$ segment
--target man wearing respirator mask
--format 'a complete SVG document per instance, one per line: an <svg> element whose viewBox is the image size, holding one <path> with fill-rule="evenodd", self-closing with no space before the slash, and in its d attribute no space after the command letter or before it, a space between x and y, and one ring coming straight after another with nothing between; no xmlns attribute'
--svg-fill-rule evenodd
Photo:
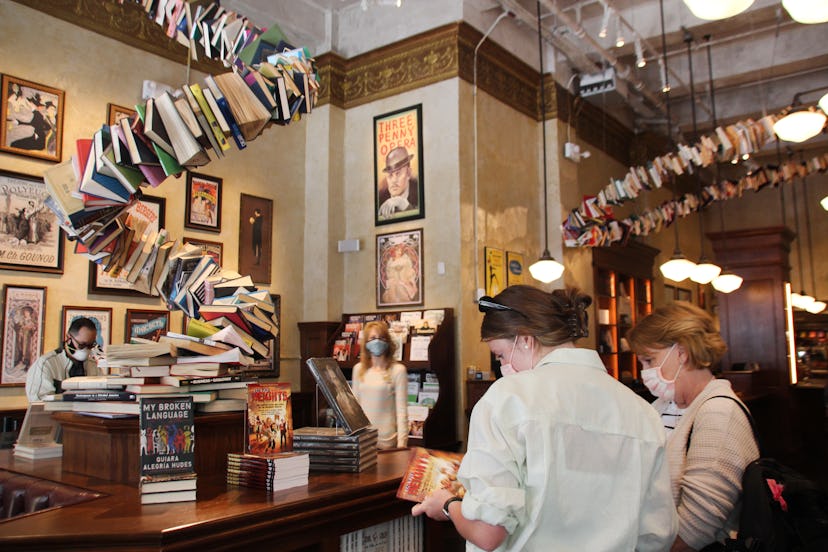
<svg viewBox="0 0 828 552"><path fill-rule="evenodd" d="M27 397L30 402L41 401L48 395L62 392L60 383L68 377L101 375L95 358L97 351L97 330L93 321L84 317L79 317L72 321L61 347L43 355L34 362L28 371L25 387Z"/></svg>
<svg viewBox="0 0 828 552"><path fill-rule="evenodd" d="M365 324L360 345L360 362L354 366L352 374L352 388L354 394L374 427L378 428L378 449L388 449L398 447L403 448L407 446L408 434L407 403L407 371L403 364L394 360L394 346L387 325L380 321L373 321Z"/></svg>

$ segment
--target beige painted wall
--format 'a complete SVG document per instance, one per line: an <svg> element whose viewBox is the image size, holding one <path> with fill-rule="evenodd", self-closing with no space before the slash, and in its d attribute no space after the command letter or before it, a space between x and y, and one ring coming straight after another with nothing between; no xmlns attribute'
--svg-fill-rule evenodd
<svg viewBox="0 0 828 552"><path fill-rule="evenodd" d="M202 173L224 178L221 234L183 230L185 178L169 179L148 194L166 198L166 226L174 237L188 236L224 242L224 265L233 269L237 267L239 214L239 194L243 192L274 199L274 243L270 292L282 294L282 379L298 383L298 345L297 322L302 319L303 295L306 157L304 152L308 118L296 124L268 129L243 152L233 150L225 157L199 169ZM3 38L3 53L0 72L65 90L63 159L70 157L76 139L90 136L106 119L108 102L130 107L139 101L142 81L148 79L175 85L183 84L186 79L186 67L137 50L11 2L2 2L0 6L0 34ZM87 293L88 262L66 249L63 275L43 275L31 272L0 270L0 285L19 284L47 287L44 351L56 347L60 343L61 307L65 305L113 308L112 339L122 340L126 308L162 308L158 298L136 299ZM0 169L40 176L49 163L25 157L0 153ZM22 395L23 387L0 387L0 405L4 397ZM170 327L179 331L182 321L181 312L175 312ZM189 82L201 81L202 75L193 73Z"/></svg>

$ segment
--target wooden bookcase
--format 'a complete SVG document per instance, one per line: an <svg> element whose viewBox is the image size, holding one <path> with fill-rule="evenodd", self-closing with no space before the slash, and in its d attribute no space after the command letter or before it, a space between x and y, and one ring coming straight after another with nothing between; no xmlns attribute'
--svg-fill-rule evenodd
<svg viewBox="0 0 828 552"><path fill-rule="evenodd" d="M629 349L625 336L634 324L653 310L652 272L653 262L658 250L635 241L625 245L593 249L593 263L595 282L595 315L596 348L609 373L627 384L639 378L639 368L636 356Z"/></svg>
<svg viewBox="0 0 828 552"><path fill-rule="evenodd" d="M432 408L424 425L423 439L409 438L409 445L448 450L456 450L460 444L457 438L456 406L455 329L453 310L449 308L429 310L444 310L444 319L435 332L428 347L428 361L410 361L410 331L408 341L404 344L402 361L409 373L419 373L423 382L426 372L435 374L439 382L440 390L438 400ZM400 311L385 311L381 312L364 312L343 314L339 322L299 322L301 361L301 386L300 393L315 395L316 384L306 364L306 359L314 356L333 357L334 340L344 331L345 325L354 316L379 315L398 315ZM350 380L352 368L360 359L352 358L339 364L346 378ZM321 412L324 408L320 405L317 410Z"/></svg>

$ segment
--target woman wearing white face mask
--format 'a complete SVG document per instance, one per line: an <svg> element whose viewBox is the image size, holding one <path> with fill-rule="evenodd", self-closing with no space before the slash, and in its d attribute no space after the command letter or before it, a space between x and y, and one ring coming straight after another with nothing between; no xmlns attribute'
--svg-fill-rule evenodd
<svg viewBox="0 0 828 552"><path fill-rule="evenodd" d="M738 400L728 380L715 379L712 370L726 349L713 318L705 311L687 302L675 302L657 310L643 319L626 336L642 364L642 380L657 398L653 405L661 414L674 406L684 411L667 440L667 458L669 463L673 496L678 510L680 522L679 534L671 550L718 550L726 538L738 530L742 475L747 465L758 457L759 453L749 421L740 407L733 399Z"/></svg>
<svg viewBox="0 0 828 552"><path fill-rule="evenodd" d="M407 403L407 371L403 364L393 360L394 348L387 325L379 321L373 321L365 324L360 345L360 362L354 366L352 374L352 391L371 422L378 430L378 449L388 449L398 447L403 448L407 446L408 434Z"/></svg>
<svg viewBox="0 0 828 552"><path fill-rule="evenodd" d="M480 336L501 362L503 377L494 383L474 408L469 425L468 447L457 476L467 491L461 500L442 488L411 509L415 516L423 513L436 520L451 520L468 543L467 550L530 551L580 550L585 551L663 551L674 541L678 523L669 487L669 475L664 456L664 437L657 414L629 389L608 375L596 351L576 347L574 341L587 335L589 297L571 289L548 292L529 286L511 286L493 298L481 297L478 308L485 313Z"/></svg>

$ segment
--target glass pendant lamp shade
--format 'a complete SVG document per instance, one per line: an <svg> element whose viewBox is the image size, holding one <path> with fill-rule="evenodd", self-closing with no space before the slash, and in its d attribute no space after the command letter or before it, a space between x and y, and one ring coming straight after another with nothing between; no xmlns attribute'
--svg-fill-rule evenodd
<svg viewBox="0 0 828 552"><path fill-rule="evenodd" d="M815 301L811 305L806 308L807 311L812 314L818 314L824 310L828 304L823 301Z"/></svg>
<svg viewBox="0 0 828 552"><path fill-rule="evenodd" d="M820 204L824 210L828 211L828 196L825 196L820 202Z"/></svg>
<svg viewBox="0 0 828 552"><path fill-rule="evenodd" d="M795 308L803 310L807 310L816 300L812 297L806 294L804 290L799 293L791 293L791 302Z"/></svg>
<svg viewBox="0 0 828 552"><path fill-rule="evenodd" d="M701 284L708 284L721 274L721 268L717 265L703 259L700 259L699 263L695 265L690 275L690 279L694 282Z"/></svg>
<svg viewBox="0 0 828 552"><path fill-rule="evenodd" d="M826 122L826 115L813 109L798 111L792 112L780 119L773 125L774 131L780 139L791 142L801 143L819 134Z"/></svg>
<svg viewBox="0 0 828 552"><path fill-rule="evenodd" d="M564 271L564 266L553 259L548 250L544 252L539 260L529 266L529 270L533 278L544 283L549 283L560 278Z"/></svg>
<svg viewBox="0 0 828 552"><path fill-rule="evenodd" d="M690 276L696 265L677 250L669 261L665 262L659 267L662 274L665 278L678 282L685 280Z"/></svg>
<svg viewBox="0 0 828 552"><path fill-rule="evenodd" d="M828 93L826 93L826 94L822 96L818 102L818 104L823 113L828 114Z"/></svg>
<svg viewBox="0 0 828 552"><path fill-rule="evenodd" d="M717 291L723 293L730 293L740 288L743 282L743 278L733 273L724 273L713 279L711 283L712 287Z"/></svg>
<svg viewBox="0 0 828 552"><path fill-rule="evenodd" d="M708 20L718 20L731 17L744 11L750 7L754 2L754 0L684 0L684 2L692 13L699 19Z"/></svg>
<svg viewBox="0 0 828 552"><path fill-rule="evenodd" d="M800 23L807 24L811 24L822 23L828 21L828 0L783 0L782 4L788 12L792 19Z"/></svg>

